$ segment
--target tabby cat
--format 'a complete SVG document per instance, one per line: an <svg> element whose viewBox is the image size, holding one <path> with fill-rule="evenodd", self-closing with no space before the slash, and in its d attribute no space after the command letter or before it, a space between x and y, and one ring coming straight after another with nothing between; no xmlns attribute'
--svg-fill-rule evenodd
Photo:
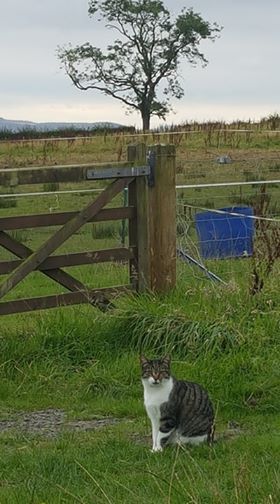
<svg viewBox="0 0 280 504"><path fill-rule="evenodd" d="M211 445L214 435L214 413L212 405L207 393L200 385L191 382L178 380L170 375L170 357L166 356L165 358L150 360L141 355L140 359L142 371L142 381L144 389L144 404L152 426L152 440L153 442L152 451L156 452L161 451L166 444L176 443L181 444L187 443L196 444L206 441Z"/></svg>

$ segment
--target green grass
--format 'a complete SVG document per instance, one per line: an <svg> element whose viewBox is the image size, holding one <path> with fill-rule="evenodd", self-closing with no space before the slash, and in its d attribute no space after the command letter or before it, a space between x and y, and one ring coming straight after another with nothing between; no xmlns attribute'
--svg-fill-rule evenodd
<svg viewBox="0 0 280 504"><path fill-rule="evenodd" d="M105 315L90 307L83 306L18 317L6 317L1 332L0 370L1 376L0 395L3 418L12 417L15 412L38 410L52 407L64 409L69 419L89 419L100 416L112 416L120 419L120 423L89 432L62 432L56 439L11 432L0 434L0 472L1 476L0 503L60 503L64 502L103 503L155 502L234 503L275 503L279 501L280 489L279 389L280 377L279 312L266 302L267 291L258 300L249 298L247 294L212 285L209 281L194 282L186 294L186 278L182 272L177 289L169 295L159 298L148 296L119 298L116 311ZM150 427L143 406L138 359L141 350L151 355L172 351L174 375L196 381L208 388L217 412L217 431L222 437L211 450L206 446L182 449L171 448L158 455L149 452ZM240 425L240 435L231 438L223 437L230 420Z"/></svg>
<svg viewBox="0 0 280 504"><path fill-rule="evenodd" d="M88 305L2 317L0 336L0 420L12 419L20 412L29 412L54 408L65 411L66 420L89 420L101 417L116 417L120 422L89 432L63 430L56 438L12 430L0 433L0 504L112 503L195 504L221 503L238 504L277 504L280 500L280 422L279 265L277 261L261 293L250 298L251 259L207 261L207 266L227 282L226 286L211 282L194 267L178 262L177 288L166 296L145 295L115 299L116 310L105 314ZM215 406L219 439L211 450L206 446L181 449L171 448L160 454L150 454L150 426L144 410L139 365L140 351L151 355L172 354L174 376L200 382L208 389ZM206 161L224 152L241 159L250 152L254 156L273 156L279 151L279 140L275 136L227 134L223 137L214 131L204 131L201 136L184 135L177 137L178 181L201 182L244 179L249 181L261 177L278 178L279 165L268 161L261 164L237 162L225 167ZM137 141L138 137L126 139L122 135L91 142L81 141L58 144L0 144L0 164L10 166L67 162L109 161L125 158L127 141ZM16 198L17 206L0 207L0 215L24 215L34 212L80 210L91 198L89 194ZM95 226L88 224L64 244L58 253L74 252L120 246L119 222ZM201 206L224 206L246 202L257 190L249 186L237 192L233 188L193 190L179 194L179 202ZM127 283L127 266L100 264L69 269L82 281L93 287ZM63 290L36 271L6 298L52 294ZM48 229L13 231L15 237L35 250L54 230ZM193 215L178 218L182 233L178 238L184 248L190 245L183 232L189 228L189 238L195 241L194 225L188 228ZM269 189L273 213L277 214L278 186ZM240 432L230 437L227 422L238 424ZM12 256L1 250L1 261ZM187 158L192 158L192 167L184 163ZM73 188L62 183L59 190ZM122 194L114 202L122 205ZM31 190L44 190L37 185Z"/></svg>
<svg viewBox="0 0 280 504"><path fill-rule="evenodd" d="M7 438L6 443L9 453L5 461L6 470L5 475L10 483L10 490L1 492L1 502L40 502L55 503L68 502L99 503L128 503L132 501L139 503L168 502L177 503L188 502L203 503L248 502L252 503L277 502L279 496L274 490L279 482L275 460L280 444L272 443L265 434L255 437L245 435L243 439L222 443L211 451L204 446L195 450L170 450L155 458L145 447L131 443L131 426L123 424L122 428L93 436L88 434L80 435L78 441L71 436L64 435L59 442L48 444L38 441L21 442L21 452L17 453L12 439ZM262 444L266 444L267 452L263 451ZM135 426L142 427L136 421Z"/></svg>

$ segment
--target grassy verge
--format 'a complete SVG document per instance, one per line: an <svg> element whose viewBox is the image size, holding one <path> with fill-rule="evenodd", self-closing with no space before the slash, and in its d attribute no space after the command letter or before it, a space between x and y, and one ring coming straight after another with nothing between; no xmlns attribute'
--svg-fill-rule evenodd
<svg viewBox="0 0 280 504"><path fill-rule="evenodd" d="M67 420L106 417L118 418L119 422L94 431L71 431L64 429L54 438L12 430L0 434L0 503L128 503L132 501L139 503L275 503L279 501L280 490L279 387L280 378L279 313L271 303L267 303L265 291L258 300L250 300L246 294L204 283L186 291L182 276L176 291L162 299L149 296L119 299L115 313L105 315L85 306L39 314L5 318L0 337L0 392L2 421L13 417L17 412L57 408L64 410ZM150 427L142 405L142 388L139 377L138 357L140 350L155 355L171 350L173 357L173 373L179 377L198 381L209 389L216 408L219 440L212 450L205 446L187 449L170 448L158 456L149 452ZM231 437L227 424L238 426Z"/></svg>

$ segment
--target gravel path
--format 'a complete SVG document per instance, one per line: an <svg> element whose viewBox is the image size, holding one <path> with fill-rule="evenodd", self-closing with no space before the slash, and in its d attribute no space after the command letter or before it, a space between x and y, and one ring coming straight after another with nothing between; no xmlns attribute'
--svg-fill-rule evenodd
<svg viewBox="0 0 280 504"><path fill-rule="evenodd" d="M57 409L47 409L43 410L30 412L22 412L17 414L11 419L0 420L0 433L9 431L13 431L29 435L42 435L49 438L55 438L63 431L83 431L94 430L120 422L121 420L113 417L95 418L91 420L76 420L70 421L66 420L66 414L63 410Z"/></svg>

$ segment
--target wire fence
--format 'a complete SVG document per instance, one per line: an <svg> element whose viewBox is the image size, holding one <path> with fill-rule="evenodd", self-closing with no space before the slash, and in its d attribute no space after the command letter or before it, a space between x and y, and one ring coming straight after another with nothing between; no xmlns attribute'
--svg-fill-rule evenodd
<svg viewBox="0 0 280 504"><path fill-rule="evenodd" d="M157 143L167 143L176 145L177 172L182 175L188 173L188 177L196 178L201 172L201 176L207 176L208 180L212 172L218 177L222 175L222 171L218 169L220 164L227 164L226 171L233 176L244 171L244 177L253 177L268 166L272 163L279 164L279 148L280 130L261 127L244 128L241 124L236 128L220 124L215 125L207 124L203 126L188 124L176 131L172 129L165 131L152 131L148 133L137 132L133 133L113 132L86 136L34 138L27 138L19 140L0 140L0 166L24 166L23 162L28 159L28 163L37 165L66 163L75 161L79 162L98 161L120 161L125 159L128 145L142 142L148 146Z"/></svg>
<svg viewBox="0 0 280 504"><path fill-rule="evenodd" d="M246 156L238 151L233 155L214 156L213 151L208 159L186 157L186 151L181 155L179 150L177 162L177 246L179 274L196 281L205 279L246 288L252 293L259 292L267 282L266 278L270 276L276 281L280 254L280 157L278 152ZM45 186L23 187L21 193L14 188L0 187L0 215L24 215L32 213L35 207L38 212L55 212L79 209L83 205L96 193L102 191L102 184L87 181L87 185L79 183L75 189L71 184L47 184ZM78 242L97 240L97 247L102 248L109 241L111 246L127 245L127 223L108 223L87 225ZM21 232L25 241L34 241L32 231L25 230ZM127 201L125 192L115 203L121 207Z"/></svg>
<svg viewBox="0 0 280 504"><path fill-rule="evenodd" d="M249 294L254 295L273 283L276 288L280 254L280 179L266 181L256 181L252 184L247 182L194 184L186 184L177 186L177 237L178 255L184 262L184 267L179 267L179 273L191 277L196 281L206 278L240 288L246 288Z"/></svg>

